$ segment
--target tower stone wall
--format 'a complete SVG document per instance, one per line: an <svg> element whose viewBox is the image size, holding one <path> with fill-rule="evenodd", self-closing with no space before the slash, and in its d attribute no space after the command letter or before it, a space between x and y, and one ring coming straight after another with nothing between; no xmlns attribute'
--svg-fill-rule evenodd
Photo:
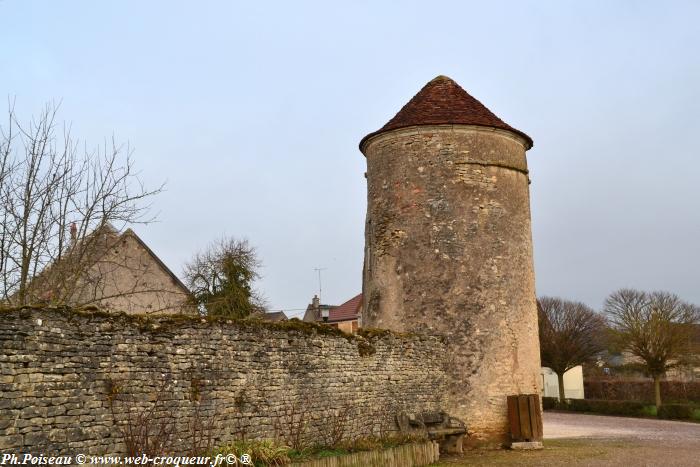
<svg viewBox="0 0 700 467"><path fill-rule="evenodd" d="M507 441L508 431L506 395L522 393L539 393L540 365L529 204L529 182L525 152L532 144L528 137L495 118L493 126L467 124L473 120L474 110L460 104L461 93L481 105L449 79L441 77L428 84L385 128L365 138L360 146L367 159L368 210L366 224L366 246L363 279L363 326L432 333L444 336L449 348L447 362L450 378L446 409L469 425L472 441ZM391 123L402 119L406 125L391 129ZM444 94L458 93L458 100Z"/></svg>

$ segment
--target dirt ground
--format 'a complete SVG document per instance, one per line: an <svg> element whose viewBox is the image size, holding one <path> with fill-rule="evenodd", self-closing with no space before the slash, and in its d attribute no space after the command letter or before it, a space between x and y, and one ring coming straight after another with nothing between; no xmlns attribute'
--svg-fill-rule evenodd
<svg viewBox="0 0 700 467"><path fill-rule="evenodd" d="M544 414L545 449L540 451L522 452L505 450L483 451L469 451L459 457L446 458L435 466L455 467L460 466L582 466L661 466L665 467L686 466L700 466L700 424L693 423L645 419L548 412Z"/></svg>

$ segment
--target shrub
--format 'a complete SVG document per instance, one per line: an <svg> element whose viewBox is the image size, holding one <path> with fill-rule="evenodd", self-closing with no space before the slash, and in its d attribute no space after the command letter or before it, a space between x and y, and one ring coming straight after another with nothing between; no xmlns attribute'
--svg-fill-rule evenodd
<svg viewBox="0 0 700 467"><path fill-rule="evenodd" d="M310 441L307 436L308 422L307 417L308 413L304 408L310 400L306 397L301 401L297 401L288 405L283 409L279 418L274 422L275 438L280 440L296 451L302 451L310 446Z"/></svg>
<svg viewBox="0 0 700 467"><path fill-rule="evenodd" d="M379 450L383 448L382 440L376 437L372 436L366 436L368 437L363 437L341 444L341 448L350 452Z"/></svg>
<svg viewBox="0 0 700 467"><path fill-rule="evenodd" d="M327 424L325 429L320 435L325 446L337 446L345 439L349 426L350 421L353 416L353 409L349 405L345 405L340 408L341 409L329 411L326 415Z"/></svg>
<svg viewBox="0 0 700 467"><path fill-rule="evenodd" d="M589 412L593 411L591 401L583 399L566 399L563 404L560 404L560 409L579 412Z"/></svg>
<svg viewBox="0 0 700 467"><path fill-rule="evenodd" d="M686 404L664 404L659 407L658 412L658 417L665 419L679 419L684 420L693 418L695 410L696 410L694 406Z"/></svg>
<svg viewBox="0 0 700 467"><path fill-rule="evenodd" d="M543 408L546 410L562 410L578 412L589 412L610 415L641 416L646 416L650 415L650 410L648 406L642 402L632 401L617 401L601 400L579 399L566 399L562 404L555 398L543 398Z"/></svg>
<svg viewBox="0 0 700 467"><path fill-rule="evenodd" d="M560 406L558 398L554 397L543 397L542 400L543 410L555 410L560 409Z"/></svg>
<svg viewBox="0 0 700 467"><path fill-rule="evenodd" d="M694 409L692 416L692 419L695 420L700 421L700 408L696 408L698 409Z"/></svg>
<svg viewBox="0 0 700 467"><path fill-rule="evenodd" d="M656 417L666 419L700 420L700 407L692 404L664 404L657 410L656 406L637 401L615 400L573 399L567 399L564 403L560 403L557 398L546 397L542 399L544 410L560 410L578 412L586 412L609 415L616 415L638 417Z"/></svg>
<svg viewBox="0 0 700 467"><path fill-rule="evenodd" d="M155 400L149 405L140 404L137 397L125 393L122 386L111 379L107 379L107 397L111 415L117 431L121 434L127 453L131 456L141 456L156 457L165 455L172 451L176 420L166 401L170 392L170 378L166 376L153 396Z"/></svg>
<svg viewBox="0 0 700 467"><path fill-rule="evenodd" d="M336 457L346 455L350 452L341 448L336 449L332 448L321 448L317 452L313 452L313 458L319 458ZM305 459L302 456L301 460Z"/></svg>
<svg viewBox="0 0 700 467"><path fill-rule="evenodd" d="M253 461L254 467L280 466L287 465L290 461L290 448L275 443L269 440L254 441L256 440L243 440L232 442L220 447L212 452L213 456L220 454L224 455L233 454L240 458L241 455L246 454L250 455Z"/></svg>
<svg viewBox="0 0 700 467"><path fill-rule="evenodd" d="M305 461L327 457L332 457L345 455L350 453L366 451L378 451L407 444L427 441L428 437L424 434L398 434L384 437L370 436L359 437L353 440L343 440L338 445L332 446L328 446L318 445L298 450L291 449L288 453L289 457L295 462Z"/></svg>
<svg viewBox="0 0 700 467"><path fill-rule="evenodd" d="M594 409L603 413L607 413L613 415L644 416L647 404L637 401L603 401L598 400L592 401Z"/></svg>

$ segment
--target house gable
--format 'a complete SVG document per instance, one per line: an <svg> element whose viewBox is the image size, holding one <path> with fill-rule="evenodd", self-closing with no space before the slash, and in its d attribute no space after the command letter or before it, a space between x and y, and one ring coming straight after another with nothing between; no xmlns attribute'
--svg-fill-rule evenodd
<svg viewBox="0 0 700 467"><path fill-rule="evenodd" d="M92 300L101 308L135 314L152 313L179 313L186 312L189 292L185 286L132 230L128 229L110 247L101 258L88 268L83 286L79 295L73 301L87 302Z"/></svg>

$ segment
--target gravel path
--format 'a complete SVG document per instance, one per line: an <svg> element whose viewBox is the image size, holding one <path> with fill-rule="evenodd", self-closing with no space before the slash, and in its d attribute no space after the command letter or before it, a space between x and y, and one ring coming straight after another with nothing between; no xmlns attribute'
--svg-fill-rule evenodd
<svg viewBox="0 0 700 467"><path fill-rule="evenodd" d="M696 423L647 419L550 412L544 412L544 439L571 438L623 439L634 439L644 441L661 441L665 443L680 444L692 443L700 449L700 424Z"/></svg>
<svg viewBox="0 0 700 467"><path fill-rule="evenodd" d="M508 466L533 467L700 467L700 424L683 422L551 412L544 412L544 449L537 451L483 450L467 450L463 455L447 456L436 465L442 467Z"/></svg>

